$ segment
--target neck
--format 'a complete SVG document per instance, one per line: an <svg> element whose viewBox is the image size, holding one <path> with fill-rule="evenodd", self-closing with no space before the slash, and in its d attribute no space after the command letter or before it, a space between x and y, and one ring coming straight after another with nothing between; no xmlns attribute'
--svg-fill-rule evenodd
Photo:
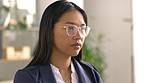
<svg viewBox="0 0 148 83"><path fill-rule="evenodd" d="M61 53L57 52L54 52L53 50L53 54L52 54L50 59L50 63L58 68L61 74L63 79L66 83L71 81L71 56L67 56Z"/></svg>
<svg viewBox="0 0 148 83"><path fill-rule="evenodd" d="M52 57L51 55L50 62L50 63L57 67L59 70L68 70L70 68L71 62L71 57L64 57L60 55L53 55Z"/></svg>
<svg viewBox="0 0 148 83"><path fill-rule="evenodd" d="M61 74L63 79L66 83L71 81L71 57L64 58L64 56L60 55L53 55L52 57L51 55L50 62L50 63L58 68Z"/></svg>

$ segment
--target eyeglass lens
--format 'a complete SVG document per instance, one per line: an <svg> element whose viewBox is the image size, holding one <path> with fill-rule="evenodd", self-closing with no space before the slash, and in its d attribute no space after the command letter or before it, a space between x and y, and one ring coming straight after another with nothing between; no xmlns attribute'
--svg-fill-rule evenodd
<svg viewBox="0 0 148 83"><path fill-rule="evenodd" d="M89 32L90 28L87 26L82 26L80 29L76 26L65 26L67 34L69 35L67 36L75 36L77 33L77 31L80 31L83 36L87 36Z"/></svg>

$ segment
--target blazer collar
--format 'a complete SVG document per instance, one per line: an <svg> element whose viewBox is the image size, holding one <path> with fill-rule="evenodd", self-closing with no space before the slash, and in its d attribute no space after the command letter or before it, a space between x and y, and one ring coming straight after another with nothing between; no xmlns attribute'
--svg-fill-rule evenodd
<svg viewBox="0 0 148 83"><path fill-rule="evenodd" d="M51 66L48 62L48 64L43 64L45 65L39 66L39 67L41 78L43 82L44 83L56 83L56 82L53 72L51 68Z"/></svg>
<svg viewBox="0 0 148 83"><path fill-rule="evenodd" d="M78 61L74 58L72 58L73 63L78 76L78 82L81 83L91 83L90 79L89 79L88 75L85 70L82 66L79 61Z"/></svg>
<svg viewBox="0 0 148 83"><path fill-rule="evenodd" d="M42 83L56 83L56 80L54 76L53 72L51 68L51 66L48 62L48 64L45 64L41 66L39 66L39 69L42 81L44 82ZM74 58L72 58L73 64L77 73L78 77L78 83L91 83L91 82L86 72L80 63L81 62L79 62Z"/></svg>

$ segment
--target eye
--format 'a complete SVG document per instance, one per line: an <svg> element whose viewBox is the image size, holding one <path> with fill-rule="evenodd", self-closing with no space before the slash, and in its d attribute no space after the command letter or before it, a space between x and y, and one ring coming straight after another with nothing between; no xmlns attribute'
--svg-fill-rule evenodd
<svg viewBox="0 0 148 83"><path fill-rule="evenodd" d="M76 28L73 26L67 26L68 30L74 30Z"/></svg>
<svg viewBox="0 0 148 83"><path fill-rule="evenodd" d="M81 31L86 31L87 27L86 29L86 26L82 26L81 29Z"/></svg>

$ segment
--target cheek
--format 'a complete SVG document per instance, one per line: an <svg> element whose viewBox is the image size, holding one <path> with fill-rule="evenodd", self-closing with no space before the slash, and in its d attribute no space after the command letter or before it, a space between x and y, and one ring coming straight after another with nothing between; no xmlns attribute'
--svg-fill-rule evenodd
<svg viewBox="0 0 148 83"><path fill-rule="evenodd" d="M67 35L64 35L66 34L58 31L54 31L54 40L55 46L59 48L59 47L62 48L60 47L65 47L68 43L69 41Z"/></svg>
<svg viewBox="0 0 148 83"><path fill-rule="evenodd" d="M65 43L69 43L68 42L67 38L61 35L58 35L54 37L55 42L54 40L55 44L59 44L64 45Z"/></svg>

